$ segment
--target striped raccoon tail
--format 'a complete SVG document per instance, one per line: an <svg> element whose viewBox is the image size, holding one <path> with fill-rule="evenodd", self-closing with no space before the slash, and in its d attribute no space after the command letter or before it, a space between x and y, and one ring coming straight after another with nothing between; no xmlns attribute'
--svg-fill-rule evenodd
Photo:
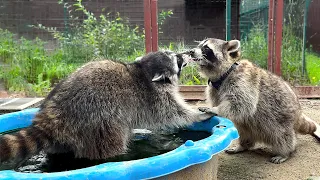
<svg viewBox="0 0 320 180"><path fill-rule="evenodd" d="M304 134L309 134L316 138L320 143L320 125L316 122L304 114L303 113L300 119L298 124L298 128L297 128L299 133Z"/></svg>
<svg viewBox="0 0 320 180"><path fill-rule="evenodd" d="M2 163L1 162L10 161L12 160L16 162L19 162L26 159L33 155L38 153L41 150L48 147L50 144L50 139L48 135L43 131L39 129L36 127L31 126L31 127L21 130L20 131L13 134L8 134L1 136L0 135L0 164Z"/></svg>

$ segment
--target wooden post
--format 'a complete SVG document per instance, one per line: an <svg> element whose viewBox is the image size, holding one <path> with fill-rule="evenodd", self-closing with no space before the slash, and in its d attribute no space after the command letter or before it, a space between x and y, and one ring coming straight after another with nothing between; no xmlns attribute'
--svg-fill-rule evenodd
<svg viewBox="0 0 320 180"><path fill-rule="evenodd" d="M279 76L281 76L281 61L282 41L283 21L283 7L284 5L283 0L270 0L269 3L269 23L268 44L268 70L274 73Z"/></svg>
<svg viewBox="0 0 320 180"><path fill-rule="evenodd" d="M145 43L146 53L148 53L152 51L152 42L151 35L152 37L151 30L151 7L150 0L144 0L144 22L145 38Z"/></svg>
<svg viewBox="0 0 320 180"><path fill-rule="evenodd" d="M281 57L282 45L282 40L283 22L283 10L284 5L283 0L276 0L277 3L276 8L276 23L275 42L275 64L274 71L276 75L281 76L281 63L282 55Z"/></svg>
<svg viewBox="0 0 320 180"><path fill-rule="evenodd" d="M158 1L156 0L151 0L151 25L152 29L151 27L152 35L152 51L158 51L158 7L157 5Z"/></svg>

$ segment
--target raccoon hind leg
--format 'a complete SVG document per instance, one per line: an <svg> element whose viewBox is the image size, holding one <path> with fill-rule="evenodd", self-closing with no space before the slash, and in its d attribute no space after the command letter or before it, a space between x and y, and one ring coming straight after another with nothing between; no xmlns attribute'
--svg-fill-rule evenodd
<svg viewBox="0 0 320 180"><path fill-rule="evenodd" d="M285 132L282 134L275 137L275 143L272 144L272 149L273 151L276 155L270 159L270 162L277 164L284 163L282 162L286 161L295 150L296 146L296 135L294 131L292 130L293 131L289 131Z"/></svg>
<svg viewBox="0 0 320 180"><path fill-rule="evenodd" d="M230 154L234 154L249 150L250 148L254 147L255 144L255 140L254 140L252 135L242 127L243 128L238 128L239 136L240 134L239 140L239 144L236 146L230 148L225 151L226 153Z"/></svg>

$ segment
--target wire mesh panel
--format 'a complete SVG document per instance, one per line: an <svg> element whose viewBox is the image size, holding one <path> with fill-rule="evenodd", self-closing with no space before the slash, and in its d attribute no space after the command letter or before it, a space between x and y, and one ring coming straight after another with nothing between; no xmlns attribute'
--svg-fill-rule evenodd
<svg viewBox="0 0 320 180"><path fill-rule="evenodd" d="M304 26L306 32L304 37L306 42L306 46L307 52L305 55L306 73L311 85L315 85L319 86L320 84L320 55L319 57L320 51L320 24L319 26L320 13L319 8L320 10L320 1L316 0L306 0L306 4L305 5L306 9L305 16L306 14Z"/></svg>
<svg viewBox="0 0 320 180"><path fill-rule="evenodd" d="M194 47L197 43L196 41L200 41L206 38L213 38L226 39L226 0L162 0L158 2L159 12L171 10L173 12L160 27L159 42L160 48L170 48L177 51L183 51L183 49ZM195 85L206 84L208 80L201 78L196 67L191 65L184 70L180 79L182 84ZM236 0L231 1L231 38L236 39L240 35L239 28L239 9L240 1Z"/></svg>
<svg viewBox="0 0 320 180"><path fill-rule="evenodd" d="M164 10L172 10L173 14L163 25L162 29L163 33L160 36L160 44L168 44L171 42L183 42L187 45L196 45L196 41L202 40L207 37L212 37L216 38L225 39L226 35L226 0L210 0L212 1L204 0L177 0L173 1L169 0L160 0L159 3L159 11ZM239 1L235 0L231 3L232 13L231 21L232 29L232 38L237 38L238 34L238 15Z"/></svg>
<svg viewBox="0 0 320 180"><path fill-rule="evenodd" d="M144 11L143 0L35 0L31 1L17 0L0 0L0 61L1 65L0 76L7 90L28 92L33 95L45 95L54 84L84 63L101 57L105 58L131 61L145 53L144 20ZM226 32L230 32L226 15L227 4L231 1L231 39L241 39L243 58L247 58L263 68L267 68L268 50L268 16L269 0L158 0L159 49L168 49L179 51L192 47L199 41L207 37L226 39ZM319 73L319 27L317 21L320 17L319 13L320 3L316 0L284 0L284 7L282 54L282 73L284 78L295 84L305 84L318 85L320 80ZM191 85L206 84L206 80L200 77L196 67L189 66L182 75L180 83Z"/></svg>
<svg viewBox="0 0 320 180"><path fill-rule="evenodd" d="M282 52L282 73L284 78L297 85L320 85L320 64L320 58L318 48L317 50L318 43L315 43L315 41L318 37L316 32L320 30L320 29L314 19L319 19L320 13L314 10L320 8L318 1L312 0L305 0L301 1L293 0L285 0L284 19L283 29Z"/></svg>
<svg viewBox="0 0 320 180"><path fill-rule="evenodd" d="M45 95L59 80L67 75L86 62L99 58L119 59L120 60L131 61L144 53L143 12L143 0L120 1L116 0L37 0L30 1L12 0L0 0L0 54L1 70L1 78L6 89L13 91L19 91L26 92L30 95Z"/></svg>
<svg viewBox="0 0 320 180"><path fill-rule="evenodd" d="M269 0L242 0L240 8L240 38L242 46L241 49L243 58L247 58L254 62L261 67L267 69L268 51L268 18Z"/></svg>

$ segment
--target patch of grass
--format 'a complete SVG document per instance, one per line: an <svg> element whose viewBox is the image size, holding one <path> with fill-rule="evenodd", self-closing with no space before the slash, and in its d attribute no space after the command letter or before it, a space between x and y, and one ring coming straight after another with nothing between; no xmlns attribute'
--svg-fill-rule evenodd
<svg viewBox="0 0 320 180"><path fill-rule="evenodd" d="M41 24L35 25L30 25L30 27L40 29L51 33L59 45L54 50L50 52L45 49L45 42L37 38L34 40L28 40L22 37L17 39L16 35L6 30L0 29L0 63L6 67L0 69L0 79L4 80L6 88L10 91L17 92L24 92L30 96L45 96L57 82L75 70L76 68L89 61L102 58L109 59L115 59L130 62L137 57L145 54L143 30L137 26L134 27L129 25L129 20L117 13L115 18L111 18L110 13L98 17L84 7L81 0L76 0L74 4L65 3L60 0L58 3L62 4L64 8L67 8L69 22L66 25L66 31L59 31L54 27L47 27ZM166 18L172 16L172 11L161 11L159 14L159 24L163 24ZM85 18L83 21L78 21L83 14Z"/></svg>
<svg viewBox="0 0 320 180"><path fill-rule="evenodd" d="M320 86L320 56L314 53L306 53L306 59L307 71L311 86L312 85Z"/></svg>
<svg viewBox="0 0 320 180"><path fill-rule="evenodd" d="M260 67L265 69L267 68L268 52L268 43L266 35L265 37L265 32L266 30L264 26L260 24L256 24L250 31L248 35L245 39L241 40L241 47L242 57L248 59L253 62Z"/></svg>
<svg viewBox="0 0 320 180"><path fill-rule="evenodd" d="M313 53L308 49L306 51L306 55L307 73L308 71L307 77L304 76L302 70L302 39L296 36L291 26L284 26L283 30L282 53L282 58L281 62L282 74L283 78L293 84L306 85L310 84L315 85L319 84L320 69L319 68L320 57ZM266 27L264 27L260 24L256 24L251 30L247 38L243 39L241 48L242 52L242 57L250 60L262 68L267 69L268 49L268 45L267 38L265 34Z"/></svg>
<svg viewBox="0 0 320 180"><path fill-rule="evenodd" d="M24 38L14 39L15 35L7 31L0 30L0 37L11 37L11 39L0 39L0 59L5 67L0 69L0 78L4 80L6 88L10 91L17 92L27 92L28 95L38 95L42 96L47 93L48 93L52 85L75 69L74 65L65 63L65 57L61 50L58 50L50 53L45 50L45 42L37 38L37 39L31 41Z"/></svg>

